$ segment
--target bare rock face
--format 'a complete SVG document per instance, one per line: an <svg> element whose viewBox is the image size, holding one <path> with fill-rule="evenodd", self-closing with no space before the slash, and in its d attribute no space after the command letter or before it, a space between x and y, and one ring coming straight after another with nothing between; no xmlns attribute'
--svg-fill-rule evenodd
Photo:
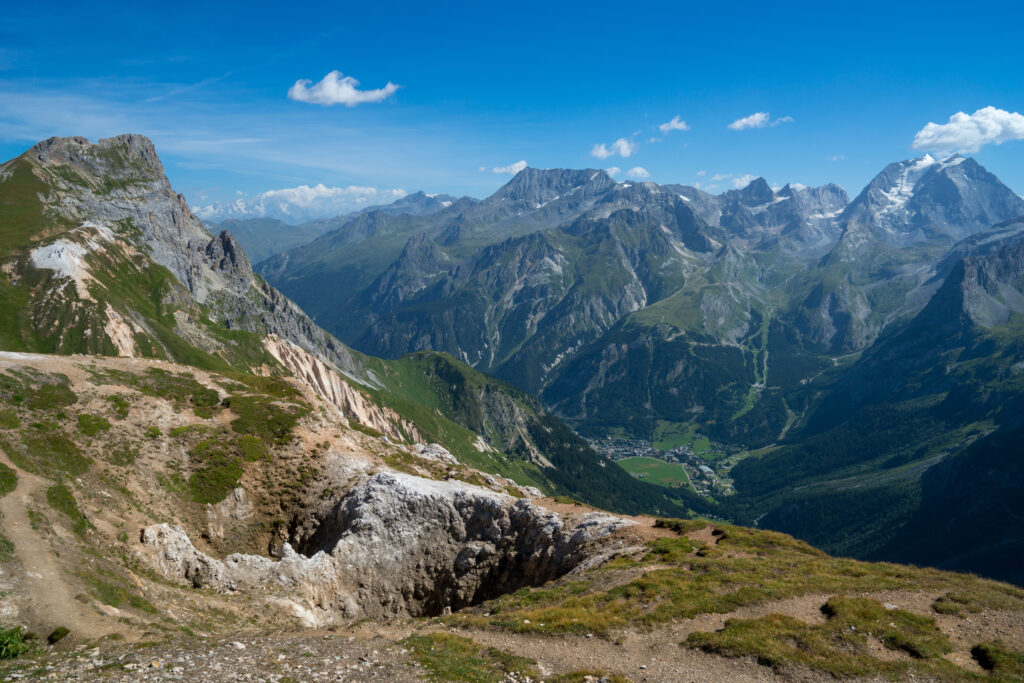
<svg viewBox="0 0 1024 683"><path fill-rule="evenodd" d="M161 523L144 529L141 540L150 552L150 560L164 575L222 591L283 589L294 602L294 611L313 616L303 621L322 624L340 618L439 614L448 609L457 609L530 585L538 585L562 575L604 550L598 541L633 523L604 513L589 514L573 525L529 502L457 482L435 481L398 473L380 473L369 478L340 500L320 521L318 528L305 538L293 539L301 553L285 543L279 561L250 555L232 555L221 561L196 550L182 529Z"/></svg>
<svg viewBox="0 0 1024 683"><path fill-rule="evenodd" d="M412 450L416 456L429 461L453 465L459 465L458 460L449 451L439 444L434 443L428 444L418 443L413 445Z"/></svg>

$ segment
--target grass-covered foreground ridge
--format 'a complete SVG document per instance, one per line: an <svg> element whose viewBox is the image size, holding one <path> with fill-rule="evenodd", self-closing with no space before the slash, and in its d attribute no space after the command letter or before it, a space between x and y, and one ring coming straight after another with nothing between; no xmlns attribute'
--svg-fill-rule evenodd
<svg viewBox="0 0 1024 683"><path fill-rule="evenodd" d="M1018 625L1024 616L1024 589L972 576L886 563L871 563L832 557L784 534L698 520L660 520L654 525L667 533L647 542L639 552L621 555L596 570L538 588L525 588L446 619L450 624L470 629L556 636L583 635L621 642L635 636L654 637L691 622L698 627L679 639L679 647L730 657L754 657L763 666L808 668L837 677L874 676L897 679L914 676L930 680L984 679L973 667L982 666L1003 680L1017 680L1024 654L1003 642L960 643L956 624L982 613L1012 615ZM974 663L970 670L957 665L949 656L959 645ZM699 628L703 624L722 624L713 615L725 615L725 623L715 628ZM913 610L903 605L904 600L918 607Z"/></svg>

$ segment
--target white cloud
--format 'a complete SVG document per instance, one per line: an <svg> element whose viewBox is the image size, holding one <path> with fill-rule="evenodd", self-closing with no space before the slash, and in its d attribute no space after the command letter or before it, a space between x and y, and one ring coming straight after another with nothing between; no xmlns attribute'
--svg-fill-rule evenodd
<svg viewBox="0 0 1024 683"><path fill-rule="evenodd" d="M737 189L742 189L748 185L758 177L751 174L745 174L745 175L734 177L732 180L733 187Z"/></svg>
<svg viewBox="0 0 1024 683"><path fill-rule="evenodd" d="M650 177L650 173L643 167L637 166L626 171L626 176L637 179L645 179Z"/></svg>
<svg viewBox="0 0 1024 683"><path fill-rule="evenodd" d="M772 120L768 112L757 112L748 116L736 120L726 126L733 130L740 130L756 128L773 127L780 124L795 121L791 116L784 116L778 119Z"/></svg>
<svg viewBox="0 0 1024 683"><path fill-rule="evenodd" d="M392 95L400 86L389 81L383 88L371 90L358 90L359 81L350 76L345 76L336 70L330 72L320 81L311 87L312 81L307 79L299 79L288 91L288 98L297 101L326 106L341 104L350 107L365 103L380 102Z"/></svg>
<svg viewBox="0 0 1024 683"><path fill-rule="evenodd" d="M631 156L637 149L636 143L629 139L625 138L619 138L608 146L603 143L594 145L590 153L593 156L600 159L607 159L617 154L624 158Z"/></svg>
<svg viewBox="0 0 1024 683"><path fill-rule="evenodd" d="M699 170L696 174L698 176L702 176L700 177L706 176L707 172L706 170Z"/></svg>
<svg viewBox="0 0 1024 683"><path fill-rule="evenodd" d="M914 149L947 152L976 152L986 144L1001 144L1006 141L1024 139L1024 115L989 106L978 110L971 116L961 111L951 116L948 123L938 124L930 122L915 135L913 145Z"/></svg>
<svg viewBox="0 0 1024 683"><path fill-rule="evenodd" d="M667 133L673 131L685 131L690 129L686 122L680 119L679 115L676 115L669 121L659 125L659 130L663 133Z"/></svg>
<svg viewBox="0 0 1024 683"><path fill-rule="evenodd" d="M605 170L609 176L613 177L621 173L621 168L613 166L606 169Z"/></svg>
<svg viewBox="0 0 1024 683"><path fill-rule="evenodd" d="M316 218L331 217L348 213L370 206L390 203L405 196L406 192L401 189L383 189L350 185L346 187L329 187L322 184L308 185L266 191L252 197L239 197L233 201L216 203L192 208L201 219L208 221L218 221L230 218L272 217L289 222L300 222Z"/></svg>
<svg viewBox="0 0 1024 683"><path fill-rule="evenodd" d="M492 172L496 174L507 174L514 175L525 169L528 165L524 159L504 167L493 167Z"/></svg>
<svg viewBox="0 0 1024 683"><path fill-rule="evenodd" d="M712 182L718 182L731 177L734 174L728 173L725 174L719 173L712 176L711 179Z"/></svg>

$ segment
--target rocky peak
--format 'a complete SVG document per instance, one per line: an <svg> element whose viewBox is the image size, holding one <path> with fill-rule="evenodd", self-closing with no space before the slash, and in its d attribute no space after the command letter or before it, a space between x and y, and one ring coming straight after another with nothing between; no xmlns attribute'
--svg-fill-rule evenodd
<svg viewBox="0 0 1024 683"><path fill-rule="evenodd" d="M754 206L764 204L775 200L775 194L767 182L763 177L759 177L750 182L747 186L739 190L737 195L741 201L749 206Z"/></svg>
<svg viewBox="0 0 1024 683"><path fill-rule="evenodd" d="M936 239L961 239L1002 221L1024 214L1024 201L973 159L956 155L940 161L926 154L919 158L890 164L870 182L844 212L840 220L845 223L858 222L870 227L879 239L896 245Z"/></svg>
<svg viewBox="0 0 1024 683"><path fill-rule="evenodd" d="M163 176L164 170L151 140L145 136L134 134L123 134L92 143L82 136L60 137L52 137L33 146L28 153L35 161L45 164L69 164L85 168L97 175L126 170L126 167L138 171L147 171L159 177Z"/></svg>
<svg viewBox="0 0 1024 683"><path fill-rule="evenodd" d="M502 200L502 199L540 203L551 201L585 185L592 190L601 191L610 189L615 183L604 171L593 169L574 170L570 169L536 169L528 167L522 170L492 196L492 199Z"/></svg>

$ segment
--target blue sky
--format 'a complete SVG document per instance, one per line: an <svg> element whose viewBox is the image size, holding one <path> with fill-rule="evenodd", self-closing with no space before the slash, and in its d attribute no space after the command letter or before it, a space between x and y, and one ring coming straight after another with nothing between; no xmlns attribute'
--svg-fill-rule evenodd
<svg viewBox="0 0 1024 683"><path fill-rule="evenodd" d="M644 169L654 181L732 188L735 178L760 174L774 184L838 182L854 194L888 162L921 155L912 142L927 123L947 124L951 115L992 107L1009 117L1024 110L1024 82L1018 36L1024 12L1016 2L971 5L936 2L873 3L601 3L597 2L248 4L238 9L215 3L151 4L15 3L0 15L0 156L8 159L48 135L78 135L94 139L124 132L142 133L154 139L174 186L196 204L302 185L353 186L486 196L510 177L491 171L524 160L534 167L582 167ZM287 97L300 78L317 83L333 70L358 80L364 92L400 85L377 102L328 106ZM1024 195L1024 142L1004 115L1003 144L978 144L975 158ZM768 126L731 130L728 124L756 113L769 113ZM591 153L622 138L631 155L597 158ZM678 116L688 129L663 132L658 127Z"/></svg>

